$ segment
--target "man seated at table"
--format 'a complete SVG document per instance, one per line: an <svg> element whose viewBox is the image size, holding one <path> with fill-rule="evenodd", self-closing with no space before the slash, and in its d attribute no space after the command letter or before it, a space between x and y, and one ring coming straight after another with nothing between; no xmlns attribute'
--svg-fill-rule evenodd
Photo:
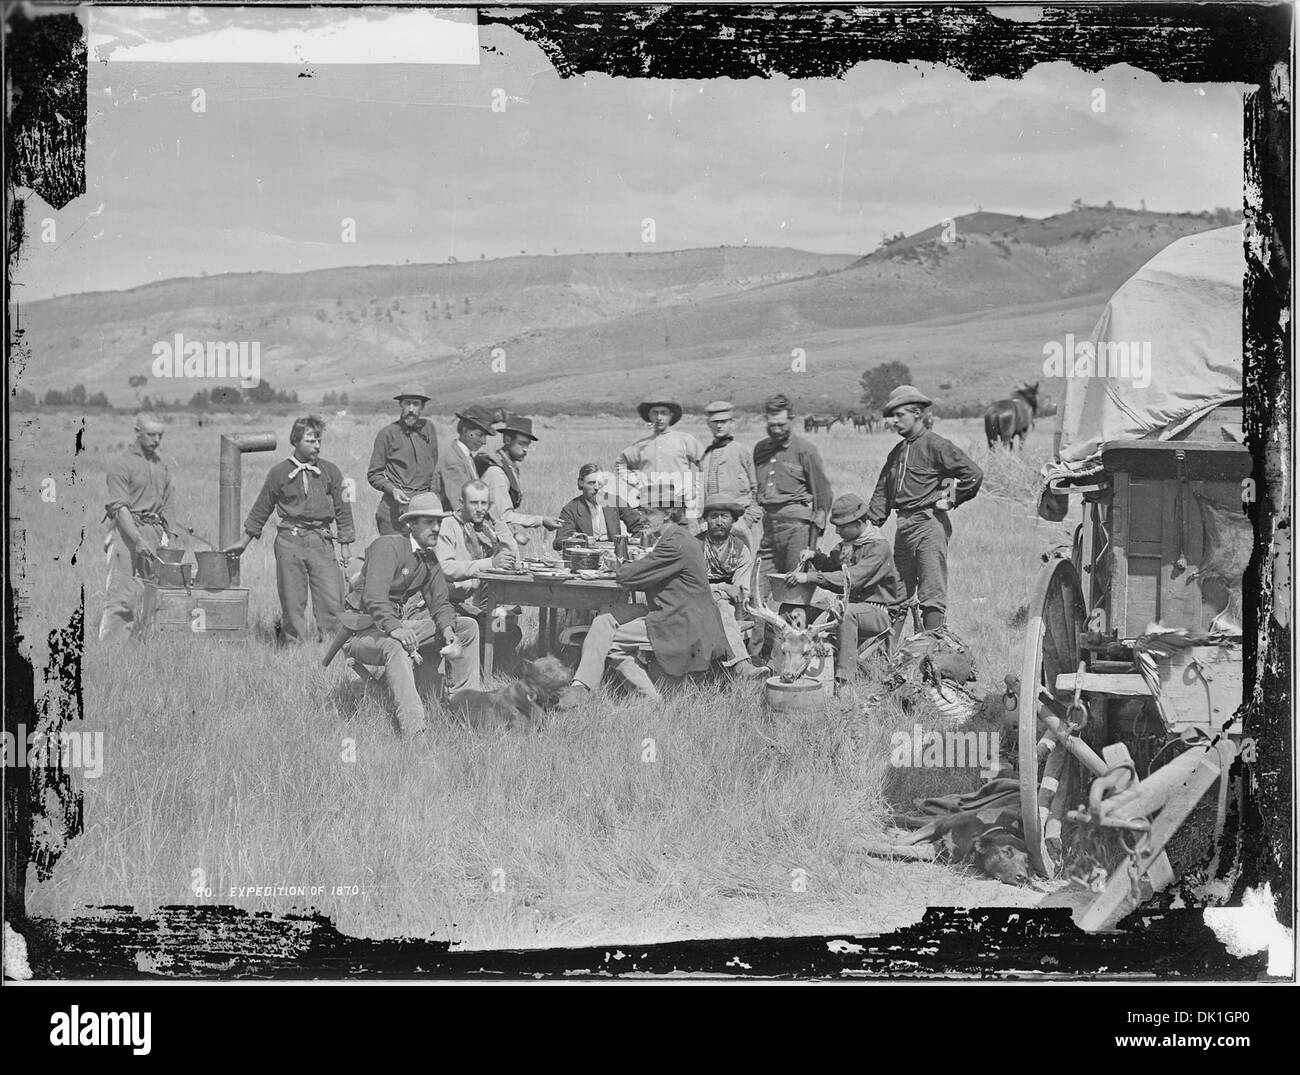
<svg viewBox="0 0 1300 1075"><path fill-rule="evenodd" d="M490 569L512 571L517 563L515 553L502 542L499 528L489 514L490 491L485 481L474 479L462 484L458 509L442 521L436 548L437 557L450 586L451 599L459 614L476 619L481 639L496 628L493 641L498 660L508 661L517 652L522 636L517 617L483 606L478 600L479 572Z"/></svg>
<svg viewBox="0 0 1300 1075"><path fill-rule="evenodd" d="M446 657L449 692L480 688L478 626L474 619L457 615L449 599L448 583L438 563L435 548L442 519L447 516L437 492L413 494L398 519L401 532L378 537L366 550L364 570L345 600L341 622L354 633L346 645L346 654L359 664L384 668L384 680L396 703L398 723L404 738L426 732L427 724L420 693L441 655ZM405 619L403 610L413 596L421 595L425 609ZM416 665L421 665L421 683L417 683Z"/></svg>
<svg viewBox="0 0 1300 1075"><path fill-rule="evenodd" d="M744 506L725 495L715 493L706 497L702 514L706 529L696 536L703 549L709 584L732 655L728 663L734 672L750 678L768 674L768 669L756 665L750 660L738 621L747 603L755 556L744 533L733 528L745 514Z"/></svg>
<svg viewBox="0 0 1300 1075"><path fill-rule="evenodd" d="M598 541L613 540L619 536L621 526L631 536L645 531L645 523L639 510L626 504L609 504L607 499L605 474L598 463L590 462L580 467L577 480L579 495L568 502L561 510L559 516L560 526L553 544L555 550L561 550L565 542L578 533Z"/></svg>
<svg viewBox="0 0 1300 1075"><path fill-rule="evenodd" d="M643 540L655 541L652 551L638 561L619 564L615 575L620 587L645 593L649 606L626 605L596 617L584 641L581 660L571 685L560 696L558 708L572 708L588 698L602 679L606 658L615 660L620 673L642 698L655 699L662 697L637 659L639 649L648 643L664 673L674 678L708 670L714 661L725 661L730 653L719 615L710 593L702 546L679 521L685 505L661 506L653 501L642 512L647 528Z"/></svg>
<svg viewBox="0 0 1300 1075"><path fill-rule="evenodd" d="M892 546L866 518L869 508L863 498L855 494L846 494L834 499L829 518L842 543L829 554L817 553L810 565L811 570L791 572L786 577L789 582L800 584L811 583L846 597L846 607L840 624L835 677L838 686L847 683L858 670L857 653L859 644L888 631L891 626L891 609L897 609L906 599L906 593L895 567Z"/></svg>

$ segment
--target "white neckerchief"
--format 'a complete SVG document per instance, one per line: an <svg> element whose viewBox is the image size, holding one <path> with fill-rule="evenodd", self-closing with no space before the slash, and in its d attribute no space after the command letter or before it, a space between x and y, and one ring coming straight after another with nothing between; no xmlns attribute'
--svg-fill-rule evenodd
<svg viewBox="0 0 1300 1075"><path fill-rule="evenodd" d="M288 461L295 466L293 470L289 475L288 480L290 483L302 471L303 477L302 481L305 494L308 490L308 479L305 472L309 471L319 476L322 470L317 466L311 463L301 461L295 456L291 456Z"/></svg>

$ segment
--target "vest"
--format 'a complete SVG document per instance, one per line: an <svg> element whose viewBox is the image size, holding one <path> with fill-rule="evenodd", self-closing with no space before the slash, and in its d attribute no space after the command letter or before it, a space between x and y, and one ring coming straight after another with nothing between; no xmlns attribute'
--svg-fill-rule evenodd
<svg viewBox="0 0 1300 1075"><path fill-rule="evenodd" d="M500 467L507 477L511 502L514 509L518 509L522 502L522 492L519 485L517 473L513 465L507 465L506 460L483 455L475 455L475 465L480 478L493 466Z"/></svg>

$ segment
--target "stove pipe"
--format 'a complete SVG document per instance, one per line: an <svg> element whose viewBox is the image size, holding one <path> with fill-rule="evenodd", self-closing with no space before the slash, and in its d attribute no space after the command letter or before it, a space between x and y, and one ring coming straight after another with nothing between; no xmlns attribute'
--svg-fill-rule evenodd
<svg viewBox="0 0 1300 1075"><path fill-rule="evenodd" d="M239 540L241 523L241 457L243 452L275 451L277 442L275 432L223 434L220 439L219 492L219 517L218 544L225 549ZM239 586L239 558L231 556L230 561L231 586Z"/></svg>

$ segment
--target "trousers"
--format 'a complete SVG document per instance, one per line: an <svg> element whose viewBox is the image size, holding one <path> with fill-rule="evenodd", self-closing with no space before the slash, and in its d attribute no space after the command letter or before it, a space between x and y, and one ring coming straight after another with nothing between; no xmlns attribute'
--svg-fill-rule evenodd
<svg viewBox="0 0 1300 1075"><path fill-rule="evenodd" d="M436 679L436 668L441 658L438 652L444 642L431 618L403 620L401 626L415 631L419 641L418 648L423 659L418 668L402 643L372 628L357 633L347 644L347 656L364 664L383 667L385 680L396 704L398 727L405 734L413 734L427 727L426 715L420 696L421 688L427 690ZM461 657L446 660L449 692L480 688L480 671L477 622L470 617L457 616L454 626L456 637L462 649Z"/></svg>
<svg viewBox="0 0 1300 1075"><path fill-rule="evenodd" d="M710 587L722 624L725 636L732 654L731 664L748 659L749 653L738 622L736 599L722 586L715 584Z"/></svg>
<svg viewBox="0 0 1300 1075"><path fill-rule="evenodd" d="M386 494L381 497L380 503L375 515L375 522L379 536L393 534L399 532L398 518L405 509L394 501L391 496Z"/></svg>
<svg viewBox="0 0 1300 1075"><path fill-rule="evenodd" d="M138 607L143 595L143 583L135 576L134 551L117 525L112 525L106 535L104 542L107 572L105 588L105 602L99 628L98 639L103 641L113 638L129 637L134 632ZM161 543L164 532L163 526L138 521L137 530L156 545Z"/></svg>
<svg viewBox="0 0 1300 1075"><path fill-rule="evenodd" d="M941 615L946 612L948 571L947 566L947 549L952 527L946 512L923 511L898 516L894 548L894 562L909 597L915 594L923 613L927 611Z"/></svg>
<svg viewBox="0 0 1300 1075"><path fill-rule="evenodd" d="M847 680L852 678L857 669L857 653L859 645L889 630L891 626L889 611L877 605L849 602L838 628L838 645L836 661L836 679Z"/></svg>
<svg viewBox="0 0 1300 1075"><path fill-rule="evenodd" d="M656 699L661 697L644 668L636 659L639 648L649 644L645 617L639 617L620 625L611 613L603 613L595 617L584 640L581 659L573 678L594 692L602 677L606 660L615 659L617 669L626 681L643 696Z"/></svg>
<svg viewBox="0 0 1300 1075"><path fill-rule="evenodd" d="M291 642L308 641L306 609L309 595L317 626L327 637L336 631L343 595L343 577L336 559L332 540L316 531L301 530L295 535L287 530L280 530L274 543L277 588L282 611L281 623L284 639Z"/></svg>

